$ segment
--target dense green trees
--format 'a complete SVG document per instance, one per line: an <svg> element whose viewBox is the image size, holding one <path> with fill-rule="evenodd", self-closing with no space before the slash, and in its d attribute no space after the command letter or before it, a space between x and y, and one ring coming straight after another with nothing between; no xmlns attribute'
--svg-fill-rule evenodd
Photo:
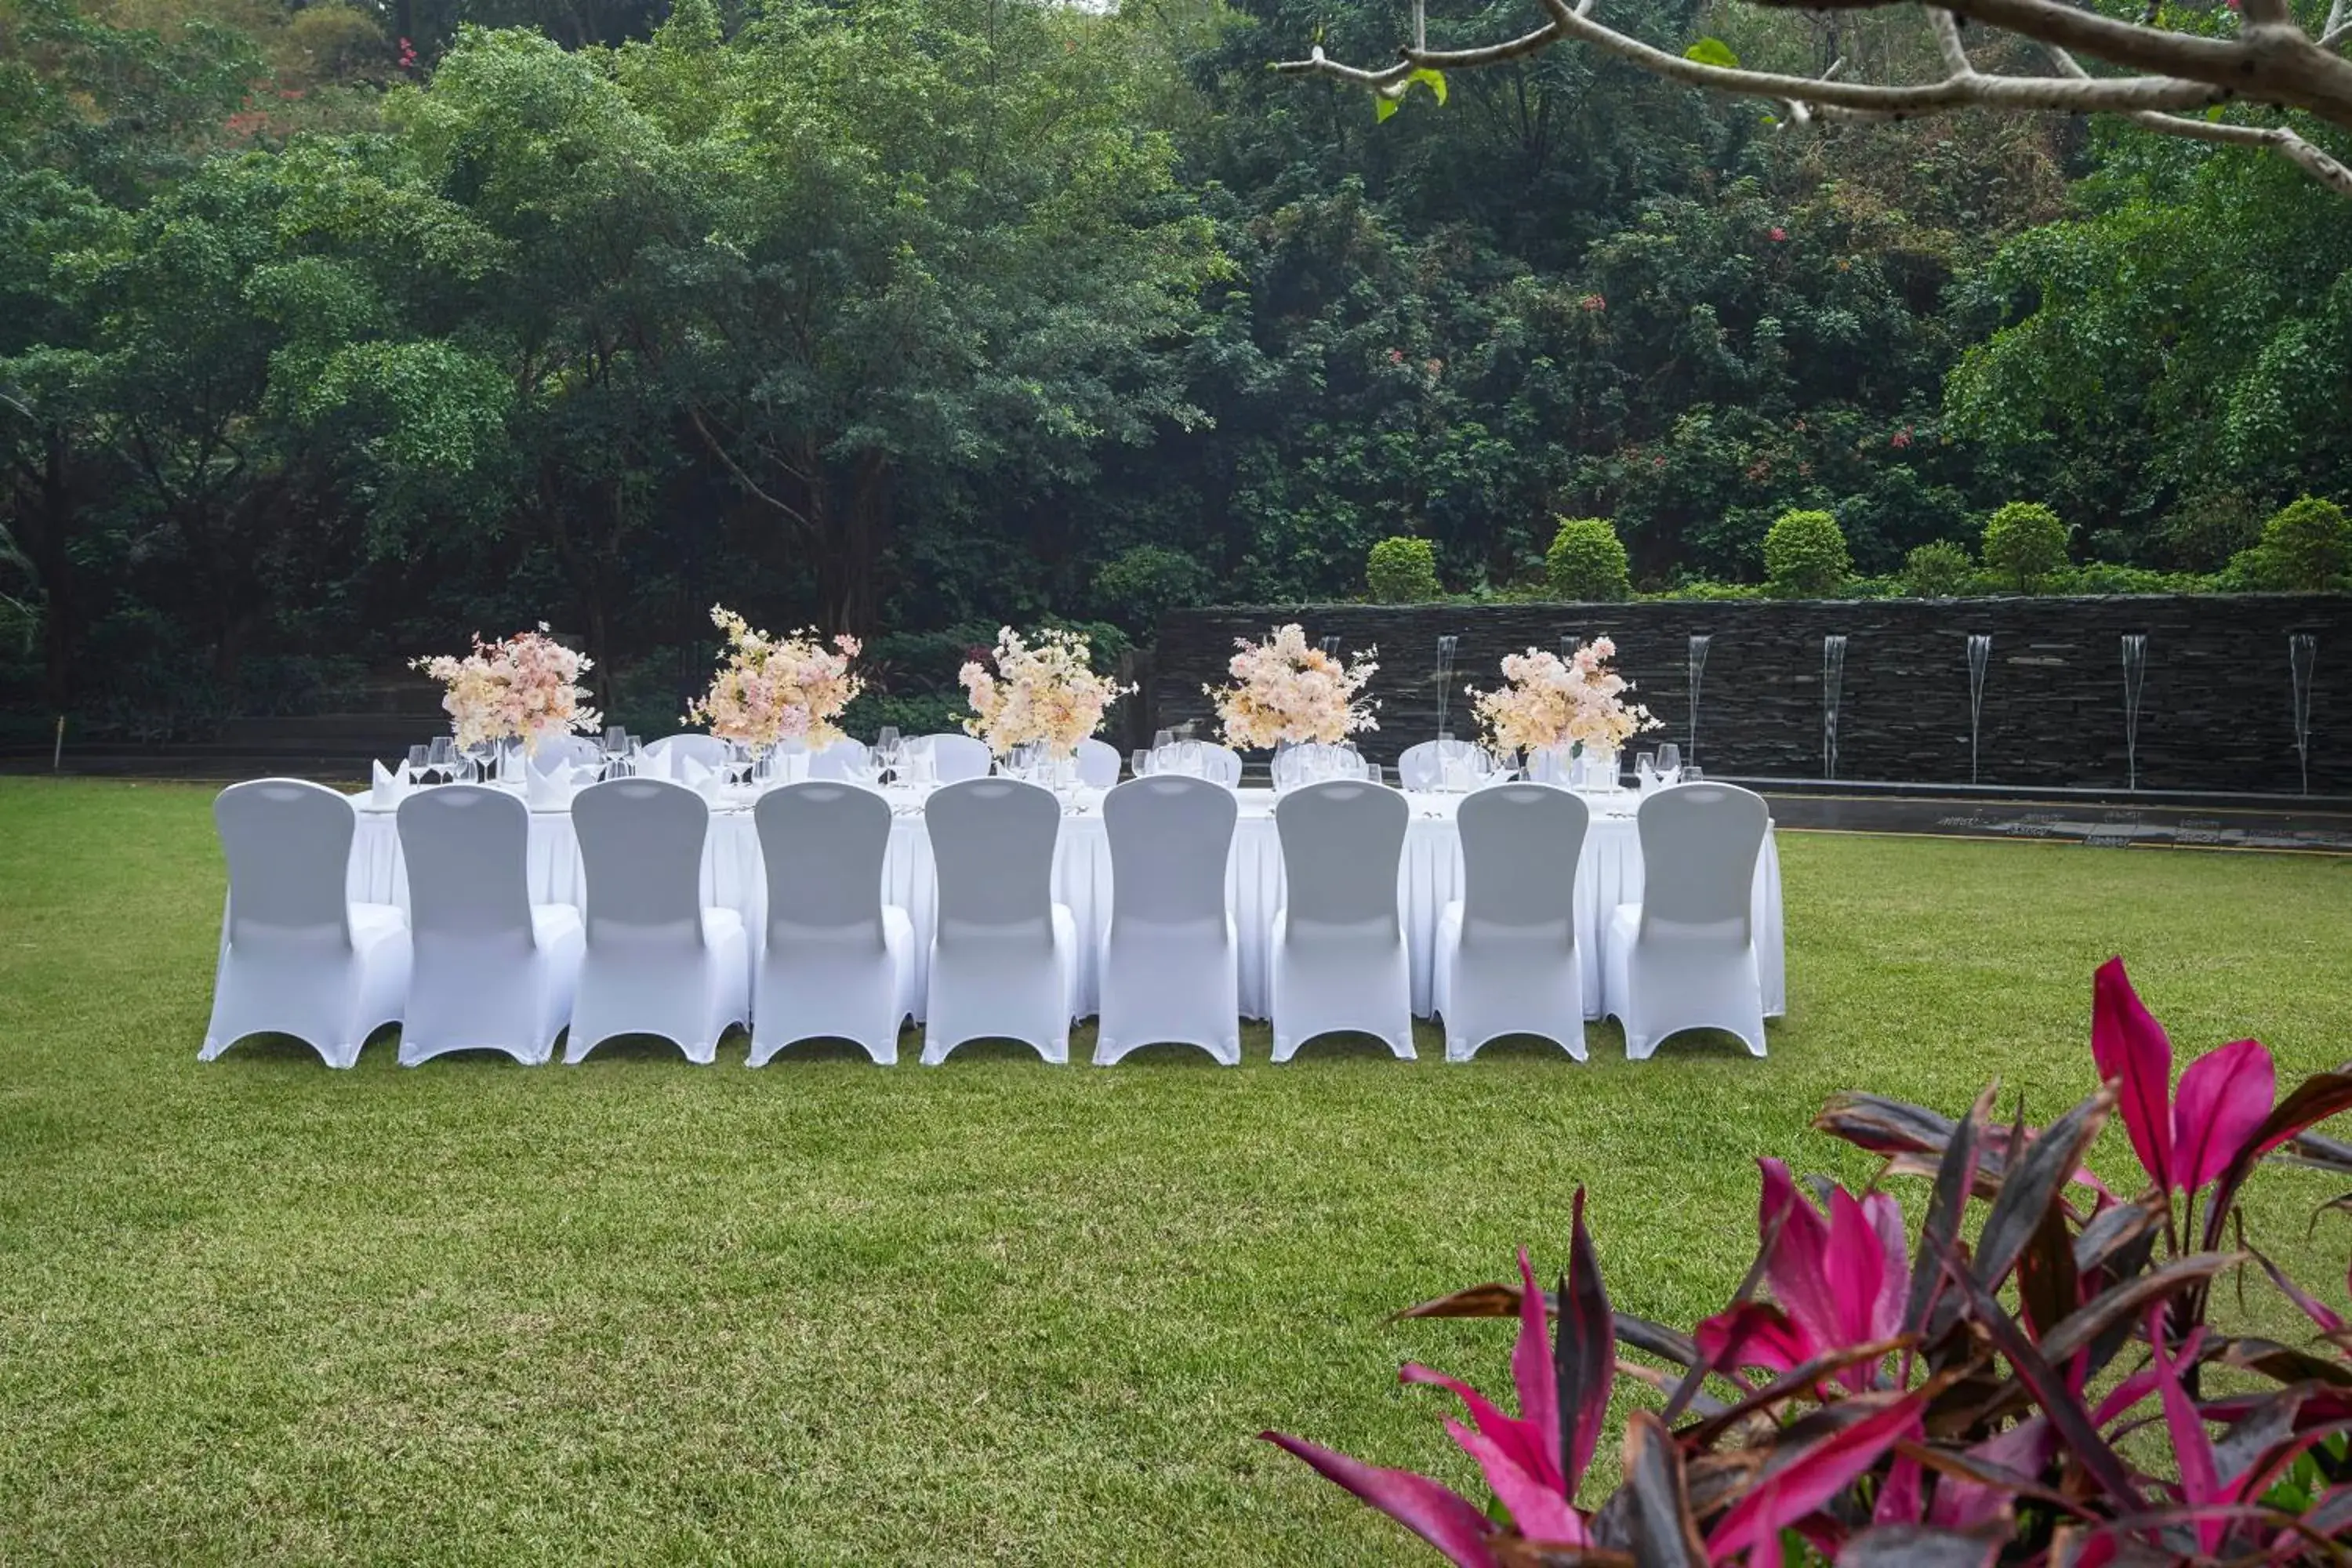
<svg viewBox="0 0 2352 1568"><path fill-rule="evenodd" d="M997 619L1114 621L1133 634L1183 603L1356 595L1376 542L1412 536L1452 590L1544 592L1559 516L1610 518L1634 588L1765 577L1769 524L1791 509L1829 514L1861 574L1969 578L1931 544L1977 538L1996 502L2046 499L2094 559L2173 569L2223 569L2288 500L2352 491L2352 437L2327 416L2352 370L2336 200L2274 159L1990 118L1776 136L1755 109L1566 51L1455 80L1448 100L1377 123L1361 97L1271 76L1269 40L1314 33L1360 54L1393 23L1290 0L1171 0L1108 16L1022 0L875 0L861 6L415 0L381 10L242 0L137 0L98 19L67 0L0 0L0 700L133 733L192 732L223 711L310 705L403 654L546 617L590 643L608 708L664 723L704 668L713 597L772 624L866 631L894 701L936 689ZM1809 23L1761 18L1735 41L1751 58L1817 70ZM1624 13L1643 37L1685 39L1694 15L1662 2ZM1858 19L1841 47L1895 47Z"/></svg>

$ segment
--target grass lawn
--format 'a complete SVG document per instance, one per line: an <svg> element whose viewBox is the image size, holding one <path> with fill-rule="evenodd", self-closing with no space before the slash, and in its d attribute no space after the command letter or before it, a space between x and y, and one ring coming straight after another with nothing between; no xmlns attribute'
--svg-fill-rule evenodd
<svg viewBox="0 0 2352 1568"><path fill-rule="evenodd" d="M1831 1092L1862 1086L1958 1111L1994 1075L2042 1119L2087 1090L2089 973L2118 951L2186 1055L2252 1033L2277 1052L2285 1082L2352 1056L2352 860L1788 834L1783 838L1792 1010L1760 1063L1729 1045L1671 1044L1650 1064L1626 1064L1614 1026L1594 1027L1586 1068L1530 1046L1449 1068L1431 1031L1414 1065L1329 1043L1277 1069L1257 1028L1239 1071L1151 1052L1111 1071L983 1049L934 1070L804 1055L749 1073L738 1037L703 1070L651 1047L539 1070L462 1058L402 1071L384 1036L344 1075L292 1045L250 1045L198 1066L224 883L203 788L0 780L0 1562L506 1561L1354 1563L1415 1560L1404 1536L1253 1436L1269 1425L1466 1482L1437 1423L1441 1397L1393 1384L1405 1358L1501 1384L1507 1328L1381 1321L1393 1307L1505 1273L1516 1244L1560 1267L1571 1191L1586 1183L1612 1292L1625 1308L1685 1326L1726 1300L1753 1250L1757 1155L1863 1179L1869 1163L1808 1127ZM2286 1171L2258 1179L2252 1227L2329 1300L2343 1290L2344 1222L2304 1227L2327 1181ZM2120 1177L2130 1155L2116 1128L2095 1163Z"/></svg>

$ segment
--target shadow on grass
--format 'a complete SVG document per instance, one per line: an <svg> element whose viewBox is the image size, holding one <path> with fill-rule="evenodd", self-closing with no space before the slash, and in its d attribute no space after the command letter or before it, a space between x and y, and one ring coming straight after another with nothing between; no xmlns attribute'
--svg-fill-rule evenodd
<svg viewBox="0 0 2352 1568"><path fill-rule="evenodd" d="M851 1040L828 1037L817 1037L791 1043L780 1049L762 1065L762 1068L787 1068L804 1064L829 1063L851 1063L868 1066L876 1065L865 1047ZM901 1051L901 1060L906 1060L906 1053Z"/></svg>
<svg viewBox="0 0 2352 1568"><path fill-rule="evenodd" d="M1335 1031L1316 1036L1299 1044L1291 1059L1293 1063L1340 1060L1371 1060L1403 1063L1379 1037L1350 1031ZM1428 1060L1432 1053L1423 1050L1420 1059Z"/></svg>
<svg viewBox="0 0 2352 1568"><path fill-rule="evenodd" d="M1577 1063L1563 1046L1545 1037L1527 1034L1514 1034L1496 1037L1478 1048L1470 1063L1517 1061L1556 1063L1570 1066L1589 1065ZM1587 1049L1591 1051L1591 1037L1588 1034Z"/></svg>
<svg viewBox="0 0 2352 1568"><path fill-rule="evenodd" d="M1148 1071L1178 1071L1194 1069L1219 1070L1223 1066L1205 1049L1194 1045L1164 1042L1140 1046L1130 1049L1113 1065L1118 1070L1131 1068Z"/></svg>
<svg viewBox="0 0 2352 1568"><path fill-rule="evenodd" d="M1034 1047L1015 1039L993 1037L983 1037L967 1041L953 1047L940 1066L949 1067L963 1063L1021 1062L1043 1066L1049 1065ZM1072 1041L1071 1057L1074 1063L1082 1059L1075 1035Z"/></svg>

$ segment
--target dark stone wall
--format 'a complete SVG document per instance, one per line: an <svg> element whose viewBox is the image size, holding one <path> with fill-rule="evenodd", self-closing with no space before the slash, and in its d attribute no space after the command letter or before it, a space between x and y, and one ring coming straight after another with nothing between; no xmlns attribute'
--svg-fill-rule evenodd
<svg viewBox="0 0 2352 1568"><path fill-rule="evenodd" d="M1710 638L1699 679L1696 761L1727 776L1823 778L1823 637L1847 637L1839 707L1837 778L1860 781L1966 784L1971 775L1968 636L1990 635L1978 742L1978 778L1985 784L2122 786L2127 782L2122 636L2147 637L2137 748L2140 788L2293 794L2302 789L2292 713L2289 637L2316 638L2309 705L2310 793L2352 795L2352 597L2325 594L2071 598L1395 606L1348 605L1201 609L1173 613L1161 621L1150 686L1155 726L1214 718L1202 687L1223 684L1234 639L1298 620L1313 639L1337 633L1346 657L1377 646L1381 730L1362 742L1367 754L1384 760L1437 731L1436 640L1442 633L1460 637L1447 726L1459 735L1475 732L1461 687L1495 685L1505 653L1608 633L1617 642L1619 667L1664 728L1645 737L1692 746L1689 638Z"/></svg>

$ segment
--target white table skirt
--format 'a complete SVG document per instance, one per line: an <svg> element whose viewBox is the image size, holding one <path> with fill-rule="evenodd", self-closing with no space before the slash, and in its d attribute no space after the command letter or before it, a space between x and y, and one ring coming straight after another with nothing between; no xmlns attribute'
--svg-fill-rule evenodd
<svg viewBox="0 0 2352 1568"><path fill-rule="evenodd" d="M1464 875L1451 796L1416 795L1399 878L1416 1016L1429 1016L1436 930L1445 904L1460 897ZM1227 883L1240 941L1240 994L1243 1012L1253 1018L1266 1016L1266 943L1283 897L1283 871L1269 790L1241 791L1242 808ZM1588 1014L1601 1016L1600 939L1613 909L1641 900L1644 868L1633 818L1595 811L1579 868L1576 905L1577 941ZM1053 882L1055 900L1071 907L1080 934L1079 1014L1098 1011L1098 952L1111 912L1111 868L1102 816L1092 807L1064 816ZM764 870L749 807L721 806L714 811L701 873L704 901L741 911L755 953L765 914ZM936 915L935 872L921 816L902 810L895 818L884 870L883 900L907 910L916 931L918 1016L927 989L929 950ZM531 812L528 870L534 902L584 905L584 876L568 811ZM406 878L392 813L369 807L362 796L349 884L353 900L407 905ZM1766 1015L1784 1015L1786 992L1781 889L1775 837L1768 831L1754 879L1753 911Z"/></svg>

